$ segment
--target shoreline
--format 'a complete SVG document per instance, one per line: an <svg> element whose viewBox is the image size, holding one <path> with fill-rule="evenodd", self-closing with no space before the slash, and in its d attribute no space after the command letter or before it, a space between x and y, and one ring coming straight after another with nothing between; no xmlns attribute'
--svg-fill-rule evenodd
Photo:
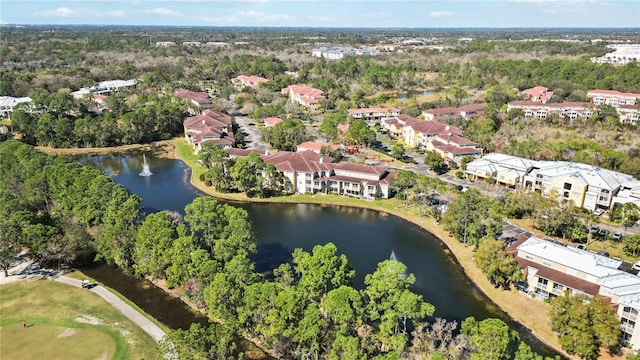
<svg viewBox="0 0 640 360"><path fill-rule="evenodd" d="M471 283L491 301L491 305L496 306L513 320L517 325L561 356L570 359L577 359L561 349L556 336L551 329L547 314L548 304L513 289L509 290L496 289L476 266L473 257L473 249L462 244L453 238L439 225L435 224L432 218L417 216L411 213L412 207L404 208L402 202L397 202L392 199L384 200L390 207L385 207L375 201L366 203L362 200L339 196L319 194L313 195L293 195L276 198L249 198L243 193L221 193L203 184L200 180L195 178L196 169L193 164L180 155L179 146L175 141L182 141L174 138L175 158L186 164L190 169L189 183L193 186L209 196L228 201L247 203L251 202L313 204L324 206L346 206L372 210L385 214L396 216L416 226L429 233L440 242L453 257Z"/></svg>

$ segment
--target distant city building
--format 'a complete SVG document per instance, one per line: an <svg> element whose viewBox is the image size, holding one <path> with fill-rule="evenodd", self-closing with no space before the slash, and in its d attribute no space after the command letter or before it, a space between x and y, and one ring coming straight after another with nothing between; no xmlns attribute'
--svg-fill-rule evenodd
<svg viewBox="0 0 640 360"><path fill-rule="evenodd" d="M550 92L548 88L541 86L536 86L536 87L528 89L523 90L521 94L525 97L534 102L547 103L552 96L553 96L553 92Z"/></svg>
<svg viewBox="0 0 640 360"><path fill-rule="evenodd" d="M312 49L312 56L324 58L332 60L337 60L341 59L346 56L372 56L377 55L381 52L377 49L373 48L359 48L343 47L335 46L333 47L326 47L316 48Z"/></svg>
<svg viewBox="0 0 640 360"><path fill-rule="evenodd" d="M199 47L203 44L201 42L193 41L189 41L187 42L183 42L182 44L183 46L192 47Z"/></svg>
<svg viewBox="0 0 640 360"><path fill-rule="evenodd" d="M0 117L5 117L10 119L15 107L19 104L24 103L32 103L32 99L29 97L21 97L17 98L8 96L0 96Z"/></svg>
<svg viewBox="0 0 640 360"><path fill-rule="evenodd" d="M597 105L602 105L604 104L611 105L616 107L622 105L635 105L639 98L640 98L640 94L634 93L625 93L613 90L590 90L587 94L588 98L592 99L593 103Z"/></svg>
<svg viewBox="0 0 640 360"><path fill-rule="evenodd" d="M282 89L281 92L287 94L291 101L307 107L311 108L315 110L318 109L318 102L324 98L324 94L322 90L316 89L308 86L300 85L291 85L287 87Z"/></svg>
<svg viewBox="0 0 640 360"><path fill-rule="evenodd" d="M545 119L549 114L557 114L559 117L568 118L572 120L579 118L586 119L592 116L596 110L595 105L591 103L577 102L551 103L544 104L539 102L531 101L512 101L507 104L508 111L514 109L521 109L525 117L529 117L534 116L541 119Z"/></svg>
<svg viewBox="0 0 640 360"><path fill-rule="evenodd" d="M239 75L238 77L231 79L232 83L237 90L241 90L246 87L253 88L257 88L260 84L265 83L270 81L270 79L262 78L264 77L255 76Z"/></svg>
<svg viewBox="0 0 640 360"><path fill-rule="evenodd" d="M613 52L608 53L601 57L597 57L591 58L591 61L598 64L602 64L606 63L614 65L625 65L631 62L640 62L640 44L617 44L613 45L607 45L607 47L613 49Z"/></svg>
<svg viewBox="0 0 640 360"><path fill-rule="evenodd" d="M164 41L162 42L156 42L155 45L157 47L169 47L176 46L176 43L174 42L168 41Z"/></svg>

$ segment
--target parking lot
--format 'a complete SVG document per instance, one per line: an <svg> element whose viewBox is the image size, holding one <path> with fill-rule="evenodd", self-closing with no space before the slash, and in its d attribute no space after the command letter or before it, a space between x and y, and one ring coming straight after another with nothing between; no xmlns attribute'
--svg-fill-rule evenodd
<svg viewBox="0 0 640 360"><path fill-rule="evenodd" d="M255 149L261 151L265 151L267 147L263 144L260 144L261 136L258 129L253 120L247 117L243 116L235 116L234 119L240 130L245 136L245 144L247 149Z"/></svg>
<svg viewBox="0 0 640 360"><path fill-rule="evenodd" d="M529 237L534 235L534 234L519 227L505 220L502 220L503 230L501 237L502 239L511 237L517 239L519 239L524 236Z"/></svg>

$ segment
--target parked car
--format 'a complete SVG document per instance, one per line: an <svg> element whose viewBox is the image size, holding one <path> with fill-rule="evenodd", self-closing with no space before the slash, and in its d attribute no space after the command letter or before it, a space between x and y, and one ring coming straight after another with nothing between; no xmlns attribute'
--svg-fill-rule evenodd
<svg viewBox="0 0 640 360"><path fill-rule="evenodd" d="M632 265L632 269L639 271L640 271L640 261L637 261Z"/></svg>
<svg viewBox="0 0 640 360"><path fill-rule="evenodd" d="M604 210L599 208L593 211L593 214L597 216L601 216L604 212Z"/></svg>
<svg viewBox="0 0 640 360"><path fill-rule="evenodd" d="M617 231L612 234L612 238L617 241L620 241L622 238L623 237L621 233Z"/></svg>
<svg viewBox="0 0 640 360"><path fill-rule="evenodd" d="M597 235L600 229L598 226L591 226L589 230L589 232L593 235Z"/></svg>
<svg viewBox="0 0 640 360"><path fill-rule="evenodd" d="M605 238L608 234L608 231L605 229L600 229L598 232L598 236Z"/></svg>
<svg viewBox="0 0 640 360"><path fill-rule="evenodd" d="M577 248L582 250L586 250L586 246L583 244L579 244L577 247Z"/></svg>
<svg viewBox="0 0 640 360"><path fill-rule="evenodd" d="M610 257L609 253L605 250L600 250L598 253L598 255L604 256L606 257Z"/></svg>

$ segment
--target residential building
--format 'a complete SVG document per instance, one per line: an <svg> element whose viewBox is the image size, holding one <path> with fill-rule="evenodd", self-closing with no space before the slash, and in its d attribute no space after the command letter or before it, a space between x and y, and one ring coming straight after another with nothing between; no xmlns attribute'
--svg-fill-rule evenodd
<svg viewBox="0 0 640 360"><path fill-rule="evenodd" d="M247 87L254 89L258 87L260 84L265 83L271 80L262 77L256 76L239 75L238 77L231 79L233 86L239 91Z"/></svg>
<svg viewBox="0 0 640 360"><path fill-rule="evenodd" d="M300 85L291 85L287 87L282 89L282 93L288 94L290 101L294 102L307 107L311 108L315 110L319 108L318 104L320 100L324 99L324 94L322 90L316 89L308 86Z"/></svg>
<svg viewBox="0 0 640 360"><path fill-rule="evenodd" d="M8 96L0 96L0 117L5 117L10 119L15 107L19 104L24 103L32 103L32 99L29 97L21 97L17 98Z"/></svg>
<svg viewBox="0 0 640 360"><path fill-rule="evenodd" d="M556 114L560 117L574 120L579 118L586 119L592 116L596 110L595 105L591 103L577 102L551 103L544 104L539 102L531 101L512 101L507 104L508 111L515 109L521 109L525 117L529 117L534 116L541 119L545 119L549 114Z"/></svg>
<svg viewBox="0 0 640 360"><path fill-rule="evenodd" d="M436 135L455 135L462 136L463 132L458 128L454 126L434 121L427 120L423 121L417 121L407 122L403 128L403 134L405 146L415 148L422 148L426 147L428 143L435 139Z"/></svg>
<svg viewBox="0 0 640 360"><path fill-rule="evenodd" d="M473 104L465 105L458 108L449 107L441 108L436 108L422 111L424 119L433 121L439 118L452 117L463 117L468 119L483 112L487 104L485 103L475 103Z"/></svg>
<svg viewBox="0 0 640 360"><path fill-rule="evenodd" d="M622 338L634 349L640 349L640 326L636 325L640 308L640 277L619 270L622 260L599 255L587 250L580 249L532 236L533 237L520 239L508 247L507 251L514 255L517 262L524 271L528 290L538 298L545 299L566 294L583 294L590 297L595 296L601 296L613 307L621 323Z"/></svg>
<svg viewBox="0 0 640 360"><path fill-rule="evenodd" d="M186 41L188 42L183 42L182 45L188 47L198 47L202 46L202 43L197 41Z"/></svg>
<svg viewBox="0 0 640 360"><path fill-rule="evenodd" d="M429 121L433 121L438 118L449 117L456 117L459 115L459 111L455 108L451 107L446 107L444 108L438 108L426 110L425 109L422 113L425 119Z"/></svg>
<svg viewBox="0 0 640 360"><path fill-rule="evenodd" d="M196 92L182 88L174 89L173 95L185 100L189 101L193 105L197 106L198 108L203 110L210 109L214 106L213 105L210 99L208 94L205 92Z"/></svg>
<svg viewBox="0 0 640 360"><path fill-rule="evenodd" d="M476 147L476 143L459 135L449 134L437 134L432 141L427 142L426 149L432 151L434 151L444 159L446 163L450 164L454 162L459 165L461 164L464 157L469 157L476 158L480 157L482 153L482 149Z"/></svg>
<svg viewBox="0 0 640 360"><path fill-rule="evenodd" d="M549 91L549 89L545 87L541 86L536 86L536 87L523 90L521 93L521 95L531 101L536 102L543 103L547 103L552 96L553 96L553 92Z"/></svg>
<svg viewBox="0 0 640 360"><path fill-rule="evenodd" d="M387 118L383 118L381 121L381 126L390 136L398 138L403 136L403 129L407 123L419 122L420 120L416 118L406 115L402 114Z"/></svg>
<svg viewBox="0 0 640 360"><path fill-rule="evenodd" d="M518 187L528 190L539 191L543 196L554 198L560 201L571 201L575 206L584 208L592 211L596 209L611 209L617 204L633 203L640 205L640 180L636 179L629 175L585 164L562 161L534 161L502 154L492 153L467 164L466 174L474 180L482 181L490 177L495 179L499 184L510 187Z"/></svg>
<svg viewBox="0 0 640 360"><path fill-rule="evenodd" d="M368 123L372 123L380 120L387 117L391 117L395 116L400 115L400 109L393 107L384 107L380 108L369 108L349 109L348 111L349 115L356 119L364 119Z"/></svg>
<svg viewBox="0 0 640 360"><path fill-rule="evenodd" d="M475 103L473 104L465 105L458 108L459 114L462 117L469 119L479 114L483 113L487 105L487 103Z"/></svg>
<svg viewBox="0 0 640 360"><path fill-rule="evenodd" d="M133 79L129 80L110 80L101 82L94 86L87 88L82 88L77 91L71 93L72 96L77 99L81 98L87 94L92 94L109 96L110 95L118 92L119 90L129 88L134 88L137 86L138 80Z"/></svg>
<svg viewBox="0 0 640 360"><path fill-rule="evenodd" d="M590 90L587 94L588 98L592 99L593 103L597 105L601 105L605 104L610 105L617 107L621 105L635 105L639 98L640 98L640 94L634 93L625 93L613 90Z"/></svg>
<svg viewBox="0 0 640 360"><path fill-rule="evenodd" d="M619 105L616 109L619 116L620 122L624 124L627 123L637 125L640 121L640 110L637 105Z"/></svg>
<svg viewBox="0 0 640 360"><path fill-rule="evenodd" d="M222 146L223 148L232 147L235 143L234 135L232 131L232 118L228 115L210 110L205 110L199 115L190 117L185 119L183 123L185 136L185 141L194 145L194 152L198 154L204 143L212 143Z"/></svg>
<svg viewBox="0 0 640 360"><path fill-rule="evenodd" d="M278 117L270 117L264 119L264 123L265 127L273 127L277 125L279 123L283 122L284 120Z"/></svg>
<svg viewBox="0 0 640 360"><path fill-rule="evenodd" d="M523 184L524 177L533 167L533 163L529 160L523 158L497 153L490 153L481 158L468 163L467 164L465 172L472 180L482 180L488 178L492 178L496 180L497 184L509 187L514 188L519 184Z"/></svg>
<svg viewBox="0 0 640 360"><path fill-rule="evenodd" d="M390 186L397 173L389 172L387 168L346 162L332 163L333 158L322 156L312 151L294 152L281 151L272 155L264 155L263 160L267 163L274 164L277 170L281 171L285 177L284 190L293 193L314 193L334 194L357 197L365 199L373 199L377 197L389 198L391 194Z"/></svg>

